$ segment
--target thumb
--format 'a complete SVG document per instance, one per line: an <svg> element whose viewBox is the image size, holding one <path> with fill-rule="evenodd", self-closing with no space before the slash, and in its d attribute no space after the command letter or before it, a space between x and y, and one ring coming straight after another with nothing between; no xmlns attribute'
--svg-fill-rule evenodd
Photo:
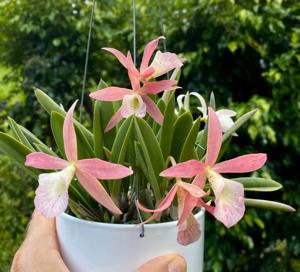
<svg viewBox="0 0 300 272"><path fill-rule="evenodd" d="M177 254L167 254L169 255L165 255L157 257L153 259L152 259L140 267L137 271L138 272L154 272L152 271L161 272L185 272L186 270L186 263L185 259L181 256Z"/></svg>

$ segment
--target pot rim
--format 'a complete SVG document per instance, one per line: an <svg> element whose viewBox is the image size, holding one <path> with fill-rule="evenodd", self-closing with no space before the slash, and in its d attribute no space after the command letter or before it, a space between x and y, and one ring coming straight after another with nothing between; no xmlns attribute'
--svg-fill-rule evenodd
<svg viewBox="0 0 300 272"><path fill-rule="evenodd" d="M137 228L141 225L137 224L117 224L100 222L90 221L83 219L78 218L73 216L66 213L61 213L58 217L62 218L62 219L67 221L71 221L78 224L86 225L94 227L101 227L113 229L120 229ZM145 224L145 228L150 229L164 228L168 228L177 224L177 219L176 221L157 223ZM205 209L201 207L201 210L194 216L198 219L201 217L203 217L205 213Z"/></svg>

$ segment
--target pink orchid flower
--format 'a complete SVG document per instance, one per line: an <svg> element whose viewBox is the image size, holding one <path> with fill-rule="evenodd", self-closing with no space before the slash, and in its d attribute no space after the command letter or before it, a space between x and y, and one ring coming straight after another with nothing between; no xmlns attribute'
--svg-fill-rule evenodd
<svg viewBox="0 0 300 272"><path fill-rule="evenodd" d="M266 161L266 154L261 153L244 155L233 159L218 163L216 163L222 143L222 130L219 119L213 109L209 108L208 131L208 140L206 158L205 163L195 160L191 160L181 163L164 170L160 175L164 177L172 177L191 178L196 176L193 182L193 184L203 188L207 177L215 196L215 207L211 207L202 201L204 200L194 199L189 196L186 201L185 209L182 216L183 219L190 214L196 205L195 203L205 208L211 213L228 228L236 224L243 216L245 211L244 196L244 189L242 184L232 180L224 178L219 174L224 173L243 173L255 171L263 166Z"/></svg>
<svg viewBox="0 0 300 272"><path fill-rule="evenodd" d="M68 205L68 188L75 174L80 183L87 192L97 201L112 212L117 214L121 214L120 210L113 201L97 179L120 179L133 174L132 170L124 166L107 162L96 158L92 159L88 159L78 160L77 151L77 143L73 120L73 113L77 100L71 107L67 113L64 121L63 130L63 138L67 160L52 156L42 152L34 152L27 155L25 165L40 169L45 169L62 170L57 172L41 174L39 176L39 185L37 189L34 202L36 208L41 214L47 218L55 217L65 211Z"/></svg>
<svg viewBox="0 0 300 272"><path fill-rule="evenodd" d="M142 223L144 224L149 222L160 216L162 212L170 207L173 200L177 193L178 209L178 218L182 217L182 212L184 211L185 199L187 195L191 195L193 198L198 199L204 197L206 194L202 189L195 185L184 182L177 178L177 181L170 190L166 196L162 201L157 209L153 210L148 209L144 207L138 202L138 208L145 212L150 212L154 214ZM200 236L200 226L192 213L184 220L177 224L178 228L178 233L177 240L179 244L186 245L190 244L198 240Z"/></svg>
<svg viewBox="0 0 300 272"><path fill-rule="evenodd" d="M175 68L178 68L182 66L184 60L180 58L174 53L157 51L155 56L151 64L149 65L150 60L152 56L158 45L159 40L166 38L162 36L149 42L146 46L143 53L142 61L140 67L140 71L136 70L137 72L136 76L139 81L146 81L151 78L155 78L160 76L170 71ZM128 67L127 58L123 53L116 49L112 48L102 48L114 55L125 68L129 70L131 68Z"/></svg>
<svg viewBox="0 0 300 272"><path fill-rule="evenodd" d="M122 104L120 108L113 116L105 128L105 132L110 130L119 122L124 118L127 118L133 115L142 118L148 113L157 123L162 124L163 120L163 116L158 107L149 96L150 95L157 94L164 91L169 91L175 88L174 85L178 82L174 80L148 81L151 78L157 77L175 68L183 66L183 61L175 54L167 52L165 54L158 51L151 65L149 67L149 62L158 44L158 40L165 37L160 37L148 43L144 51L140 71L138 71L133 62L130 52L128 52L127 57L117 50L112 48L103 48L115 55L124 67L128 70L128 74L131 84L132 89L116 87L108 87L94 92L90 94L90 97L102 101L115 101L122 100Z"/></svg>

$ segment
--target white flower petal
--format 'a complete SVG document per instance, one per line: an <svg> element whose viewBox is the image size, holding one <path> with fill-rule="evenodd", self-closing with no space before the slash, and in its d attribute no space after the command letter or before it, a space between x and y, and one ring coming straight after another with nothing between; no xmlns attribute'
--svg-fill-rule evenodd
<svg viewBox="0 0 300 272"><path fill-rule="evenodd" d="M121 108L121 114L124 118L128 118L129 116L134 115L138 117L143 118L146 114L146 105L143 101L142 97L141 96L137 94L132 94L134 95L126 95L124 96Z"/></svg>

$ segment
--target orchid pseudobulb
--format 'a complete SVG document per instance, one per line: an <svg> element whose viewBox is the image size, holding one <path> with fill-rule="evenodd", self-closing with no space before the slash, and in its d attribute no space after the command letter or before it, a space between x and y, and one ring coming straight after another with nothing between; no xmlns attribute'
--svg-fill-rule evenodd
<svg viewBox="0 0 300 272"><path fill-rule="evenodd" d="M88 159L78 160L77 155L77 143L73 120L73 113L77 100L69 110L66 115L63 127L63 135L65 151L67 160L52 156L42 152L34 152L27 155L25 165L40 169L45 169L62 170L57 172L41 174L39 176L39 185L36 191L35 201L35 206L38 211L47 218L55 217L65 211L68 205L68 188L75 174L80 183L90 195L102 205L114 213L121 214L120 210L112 200L101 184L97 179L120 179L133 174L132 170L124 166L107 162L96 158L92 159Z"/></svg>

